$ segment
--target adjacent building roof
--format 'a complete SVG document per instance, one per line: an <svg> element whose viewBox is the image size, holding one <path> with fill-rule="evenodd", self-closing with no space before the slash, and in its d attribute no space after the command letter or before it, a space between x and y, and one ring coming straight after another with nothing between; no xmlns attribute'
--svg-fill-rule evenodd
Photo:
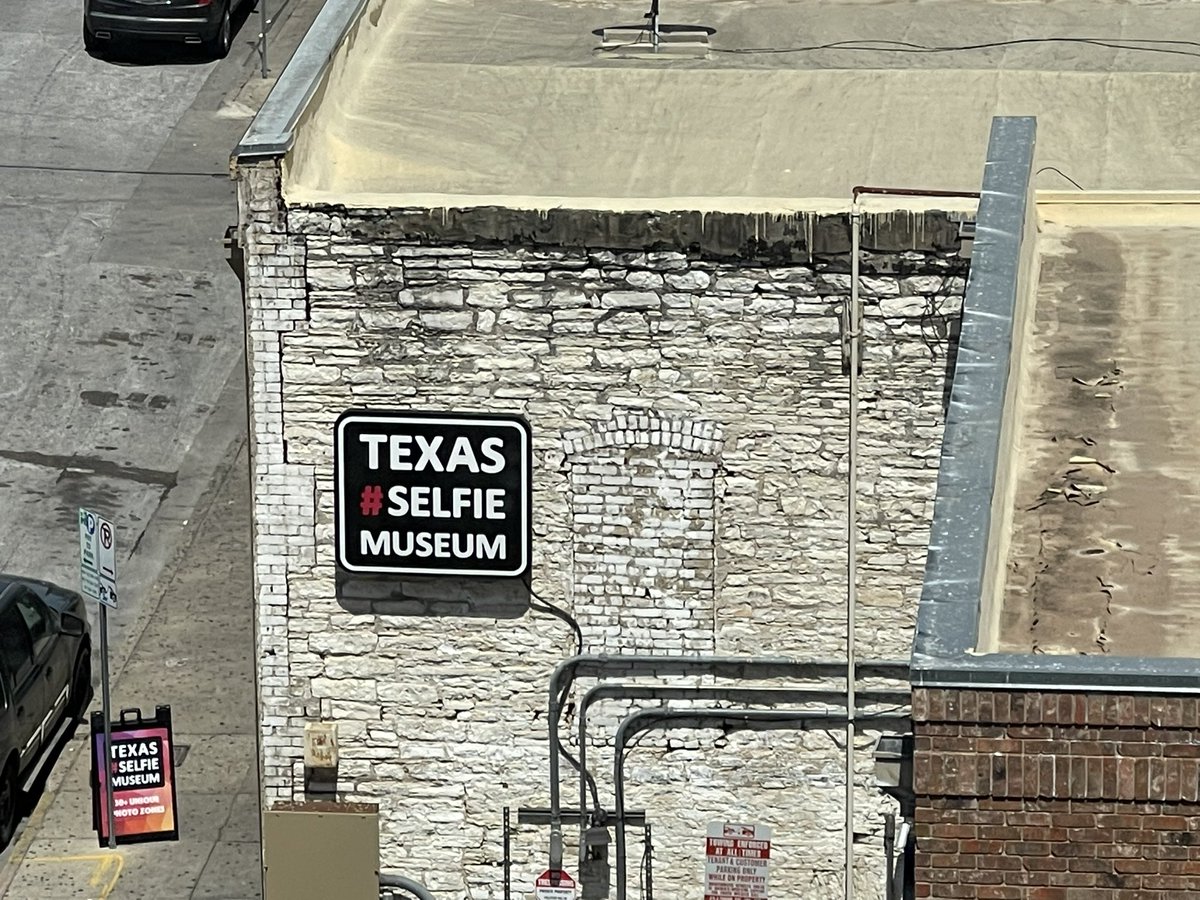
<svg viewBox="0 0 1200 900"><path fill-rule="evenodd" d="M594 28L640 21L650 3L577 0L330 0L321 17L342 27L315 28L238 152L288 148L285 194L292 203L339 203L358 207L495 205L534 208L789 210L848 206L851 187L861 183L976 191L993 115L1033 115L1039 118L1039 167L1052 165L1088 189L1200 189L1200 133L1191 126L1193 100L1200 88L1195 48L1173 39L1200 31L1200 8L1191 3L993 2L946 0L934 3L850 1L816 4L802 0L663 0L663 20L716 28L705 58L601 52ZM1045 170L1037 186L1070 187L1061 175Z"/></svg>

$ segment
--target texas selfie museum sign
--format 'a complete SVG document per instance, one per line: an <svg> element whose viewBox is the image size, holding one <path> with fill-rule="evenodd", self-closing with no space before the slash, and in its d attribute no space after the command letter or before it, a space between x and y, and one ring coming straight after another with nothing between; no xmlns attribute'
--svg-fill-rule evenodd
<svg viewBox="0 0 1200 900"><path fill-rule="evenodd" d="M526 574L530 566L531 436L528 423L521 416L507 415L351 410L341 414L335 425L335 536L337 565L348 572L432 576L520 577Z"/></svg>

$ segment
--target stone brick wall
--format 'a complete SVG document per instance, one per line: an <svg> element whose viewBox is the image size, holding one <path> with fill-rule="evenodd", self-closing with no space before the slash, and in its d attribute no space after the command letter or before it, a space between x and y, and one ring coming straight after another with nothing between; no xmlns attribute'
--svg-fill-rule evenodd
<svg viewBox="0 0 1200 900"><path fill-rule="evenodd" d="M797 258L762 242L738 257L694 247L653 252L624 249L602 228L593 242L547 241L534 218L510 241L428 236L411 227L414 211L283 210L273 165L241 172L241 202L249 275L246 292L255 444L255 533L264 788L266 802L295 798L302 789L300 742L306 720L337 720L347 797L381 802L383 865L427 881L439 897L500 897L502 808L548 804L545 713L548 676L576 643L563 622L530 614L517 619L353 616L334 599L332 548L332 423L339 412L353 406L522 412L534 432L534 591L579 619L587 652L705 652L835 658L844 655L846 398L837 310L850 293L845 250ZM947 252L896 249L870 255L864 285L868 319L862 395L859 655L908 658L935 484L949 348L959 311L966 262ZM629 806L647 809L656 836L655 884L671 898L699 897L705 823L741 817L775 827L771 893L783 899L841 895L843 770L840 734L709 731L647 736L627 764ZM858 744L859 897L881 897L881 799L871 785L870 732ZM593 711L590 745L603 798L611 798L611 734L630 705L606 700ZM515 837L514 895L523 898L546 861L546 830L526 829ZM641 847L631 834L633 890Z"/></svg>
<svg viewBox="0 0 1200 900"><path fill-rule="evenodd" d="M992 900L1164 900L1200 896L1200 697L922 689L914 691L917 866L917 897Z"/></svg>

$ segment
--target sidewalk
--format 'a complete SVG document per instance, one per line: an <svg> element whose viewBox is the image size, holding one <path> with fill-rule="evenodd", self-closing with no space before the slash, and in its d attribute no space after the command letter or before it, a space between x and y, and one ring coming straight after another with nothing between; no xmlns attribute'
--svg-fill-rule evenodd
<svg viewBox="0 0 1200 900"><path fill-rule="evenodd" d="M113 851L100 847L92 830L86 726L81 725L61 757L39 805L18 842L9 865L16 870L4 896L13 900L65 900L72 897L99 900L200 900L257 900L261 895L261 878L254 700L251 583L248 538L249 495L245 444L240 441L213 490L181 565L168 583L112 688L113 709L138 705L148 715L156 704L172 705L177 760L186 747L177 771L180 841L124 846Z"/></svg>

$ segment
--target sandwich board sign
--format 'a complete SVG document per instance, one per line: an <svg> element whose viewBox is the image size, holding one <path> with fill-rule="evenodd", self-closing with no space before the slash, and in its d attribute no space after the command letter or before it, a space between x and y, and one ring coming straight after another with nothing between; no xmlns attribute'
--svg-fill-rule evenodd
<svg viewBox="0 0 1200 900"><path fill-rule="evenodd" d="M564 869L557 872L547 869L535 880L535 894L536 900L574 900L576 893L576 882Z"/></svg>
<svg viewBox="0 0 1200 900"><path fill-rule="evenodd" d="M174 748L170 706L157 706L153 716L144 718L137 709L122 710L118 721L108 723L111 730L109 761L104 761L105 723L101 712L92 712L91 721L93 824L101 846L109 845L107 797L112 797L113 811L112 819L116 845L150 841L178 840L178 820L175 779Z"/></svg>
<svg viewBox="0 0 1200 900"><path fill-rule="evenodd" d="M704 894L705 900L767 900L768 868L771 846L772 830L764 825L713 822L708 825L706 837L706 856Z"/></svg>

